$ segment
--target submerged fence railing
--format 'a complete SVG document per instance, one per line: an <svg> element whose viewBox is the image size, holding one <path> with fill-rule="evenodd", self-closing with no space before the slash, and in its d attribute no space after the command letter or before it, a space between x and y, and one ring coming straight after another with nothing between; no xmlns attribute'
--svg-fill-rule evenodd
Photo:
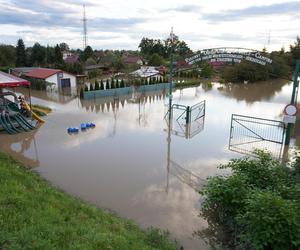
<svg viewBox="0 0 300 250"><path fill-rule="evenodd" d="M254 150L257 149L266 150L272 153L276 158L280 158L283 146L285 135L285 123L281 121L242 115L232 114L231 121L230 135L229 144L229 149L236 152L252 155Z"/></svg>

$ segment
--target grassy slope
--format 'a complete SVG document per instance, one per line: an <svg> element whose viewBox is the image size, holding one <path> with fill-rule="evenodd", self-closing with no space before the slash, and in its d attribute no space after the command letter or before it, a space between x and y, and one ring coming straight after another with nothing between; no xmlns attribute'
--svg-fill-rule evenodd
<svg viewBox="0 0 300 250"><path fill-rule="evenodd" d="M0 153L0 249L115 249L175 249L175 245L168 240L159 230L152 229L145 232L140 229L130 221L120 218L108 211L94 207L68 195L61 191L53 187L35 173L26 168L3 153Z"/></svg>

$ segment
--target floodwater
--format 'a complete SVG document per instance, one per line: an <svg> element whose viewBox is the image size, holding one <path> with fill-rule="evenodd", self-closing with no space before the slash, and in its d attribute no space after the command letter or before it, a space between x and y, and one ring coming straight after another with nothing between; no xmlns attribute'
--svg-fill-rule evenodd
<svg viewBox="0 0 300 250"><path fill-rule="evenodd" d="M32 102L50 106L54 110L46 119L46 123L33 132L16 135L0 134L0 149L32 167L53 184L71 194L97 205L117 212L120 216L132 219L142 227L154 226L170 232L172 238L176 238L185 249L210 249L209 245L201 238L194 236L194 232L207 228L207 223L199 214L202 196L194 189L200 188L206 177L222 173L218 166L227 162L234 157L241 157L241 154L229 149L231 115L236 114L282 120L281 114L284 107L289 102L292 89L292 85L283 81L275 81L258 84L238 85L222 85L215 83L212 88L205 84L173 91L173 103L191 106L204 100L206 101L205 116L196 120L188 130L182 121L176 122L179 113L174 113L172 125L169 130L168 124L164 118L167 108L168 100L166 94L162 91L86 101L82 101L75 97L32 91ZM92 122L96 124L96 128L70 135L66 132L68 127L77 127L83 122ZM275 154L282 154L282 149L277 147Z"/></svg>

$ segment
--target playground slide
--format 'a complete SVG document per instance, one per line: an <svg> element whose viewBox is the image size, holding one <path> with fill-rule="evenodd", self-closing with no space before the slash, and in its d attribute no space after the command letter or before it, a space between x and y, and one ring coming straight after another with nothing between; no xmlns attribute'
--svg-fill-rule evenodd
<svg viewBox="0 0 300 250"><path fill-rule="evenodd" d="M29 111L30 111L34 119L35 119L41 123L45 123L46 122L35 113L31 110L30 106L28 105L26 101L24 101L24 108Z"/></svg>

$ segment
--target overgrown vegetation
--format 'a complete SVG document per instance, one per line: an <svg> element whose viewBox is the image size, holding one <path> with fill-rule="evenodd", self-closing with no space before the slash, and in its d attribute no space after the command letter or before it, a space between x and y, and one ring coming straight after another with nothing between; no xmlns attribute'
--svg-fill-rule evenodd
<svg viewBox="0 0 300 250"><path fill-rule="evenodd" d="M0 182L1 186L0 193L0 249L102 249L176 249L175 244L168 239L166 234L157 229L150 229L146 231L141 230L132 222L118 217L110 212L84 203L77 199L72 197L53 187L43 180L34 172L0 152Z"/></svg>
<svg viewBox="0 0 300 250"><path fill-rule="evenodd" d="M231 65L227 65L222 71L221 75L225 80L227 82L242 82L247 81L251 82L262 81L274 78L288 78L292 72L294 65L292 58L292 54L288 52L287 54L283 50L279 52L276 51L271 53L262 53L273 60L272 64L263 66L253 63L247 61L243 61L240 63Z"/></svg>
<svg viewBox="0 0 300 250"><path fill-rule="evenodd" d="M289 250L300 249L300 157L297 157L295 161L289 166L272 159L270 154L260 151L256 151L257 158L246 158L233 160L228 164L220 167L230 169L233 174L226 176L220 176L209 178L207 183L201 193L206 197L202 207L202 213L208 221L209 225L208 229L197 233L203 236L209 236L210 243L223 249L269 249L280 250L284 249Z"/></svg>

